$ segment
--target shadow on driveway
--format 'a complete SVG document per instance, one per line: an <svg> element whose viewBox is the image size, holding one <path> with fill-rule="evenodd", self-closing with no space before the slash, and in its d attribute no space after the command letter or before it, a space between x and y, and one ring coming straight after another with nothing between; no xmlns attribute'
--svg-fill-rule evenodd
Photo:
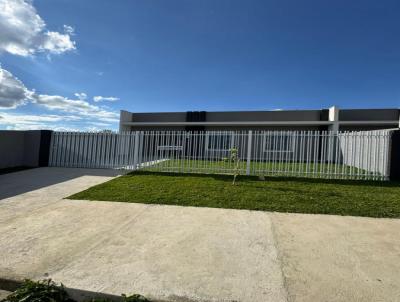
<svg viewBox="0 0 400 302"><path fill-rule="evenodd" d="M100 176L109 177L121 175L127 172L123 170L103 169L64 168L48 167L40 168L25 170L17 172L0 175L0 200L46 187L84 176Z"/></svg>

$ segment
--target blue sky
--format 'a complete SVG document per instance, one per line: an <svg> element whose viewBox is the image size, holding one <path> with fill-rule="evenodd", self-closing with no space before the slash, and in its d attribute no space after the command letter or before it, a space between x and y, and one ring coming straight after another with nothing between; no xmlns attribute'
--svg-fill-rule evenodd
<svg viewBox="0 0 400 302"><path fill-rule="evenodd" d="M335 104L341 108L400 107L400 1L284 1L230 1L118 0L114 1L36 0L26 2L23 9L33 9L45 24L41 29L42 38L35 38L26 45L26 41L13 41L12 34L17 32L8 24L0 23L0 32L7 31L5 43L0 33L0 67L8 73L10 84L15 77L25 86L27 99L1 109L1 103L7 96L0 97L0 128L38 128L42 127L66 129L117 129L117 112L121 109L137 112L203 110L257 110L325 108ZM28 54L22 54L9 45L16 43L32 51ZM55 32L67 39L49 39L46 32ZM23 5L22 0L0 0L0 5L12 1ZM103 96L102 101L94 102L93 96ZM85 93L86 97L77 97L75 93ZM57 104L50 96L59 96ZM34 119L37 115L51 118ZM24 124L24 116L31 120ZM23 22L31 20L24 15Z"/></svg>

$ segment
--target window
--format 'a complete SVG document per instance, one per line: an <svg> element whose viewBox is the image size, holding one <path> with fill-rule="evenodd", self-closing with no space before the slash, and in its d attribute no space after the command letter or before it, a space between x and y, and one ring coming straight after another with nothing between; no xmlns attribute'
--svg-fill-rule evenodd
<svg viewBox="0 0 400 302"><path fill-rule="evenodd" d="M280 153L285 152L285 153L294 151L294 139L292 134L283 132L269 132L271 133L266 133L264 134L263 145L263 151L266 152L271 152Z"/></svg>
<svg viewBox="0 0 400 302"><path fill-rule="evenodd" d="M166 134L162 137L160 137L158 142L157 149L159 151L183 151L182 135Z"/></svg>
<svg viewBox="0 0 400 302"><path fill-rule="evenodd" d="M224 132L222 133L208 133L206 137L206 149L209 151L228 151L234 147L234 136L233 132Z"/></svg>
<svg viewBox="0 0 400 302"><path fill-rule="evenodd" d="M181 146L173 146L159 145L157 148L158 151L182 151L183 147Z"/></svg>

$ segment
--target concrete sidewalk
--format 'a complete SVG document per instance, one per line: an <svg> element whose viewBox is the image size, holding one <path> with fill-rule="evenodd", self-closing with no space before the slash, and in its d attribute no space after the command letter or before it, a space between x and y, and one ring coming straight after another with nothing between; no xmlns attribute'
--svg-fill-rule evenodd
<svg viewBox="0 0 400 302"><path fill-rule="evenodd" d="M66 200L62 198L98 183L108 180L110 176L95 176L93 171L82 171L75 178L69 177L64 181L0 201L0 277L37 279L49 277L66 285L91 291L101 291L113 294L130 293L139 293L151 298L172 301L286 301L286 292L271 226L271 220L267 212L235 211L219 209L198 208L119 203ZM36 169L37 179L46 175L52 179L52 174L75 173L74 169L47 169ZM23 183L34 177L34 169L10 177ZM0 181L0 192L5 189Z"/></svg>
<svg viewBox="0 0 400 302"><path fill-rule="evenodd" d="M344 302L348 301L395 302L400 300L400 219L383 219L356 217L348 217L329 215L312 215L271 213L273 227L282 265L286 287L288 291L288 301L304 302L315 301Z"/></svg>
<svg viewBox="0 0 400 302"><path fill-rule="evenodd" d="M400 220L378 219L317 215L283 214L251 211L86 201L66 200L62 198L114 177L116 171L104 170L41 168L0 176L0 193L10 196L0 201L0 278L52 278L69 286L91 291L100 291L118 295L122 293L139 293L155 299L174 301L240 301L244 302L297 301L397 301L400 294Z"/></svg>

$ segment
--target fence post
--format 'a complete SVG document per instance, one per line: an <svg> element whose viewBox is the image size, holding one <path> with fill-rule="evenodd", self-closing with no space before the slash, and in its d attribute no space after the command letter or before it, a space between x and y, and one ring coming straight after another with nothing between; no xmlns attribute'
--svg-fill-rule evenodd
<svg viewBox="0 0 400 302"><path fill-rule="evenodd" d="M133 165L133 169L136 170L138 165L138 158L139 142L139 131L135 131L134 149L134 154Z"/></svg>
<svg viewBox="0 0 400 302"><path fill-rule="evenodd" d="M247 153L246 173L246 175L250 175L251 156L252 146L252 130L249 130L248 135Z"/></svg>
<svg viewBox="0 0 400 302"><path fill-rule="evenodd" d="M391 140L390 145L389 169L390 176L389 177L390 180L396 180L396 181L400 180L400 130L394 130L391 135L389 139Z"/></svg>

